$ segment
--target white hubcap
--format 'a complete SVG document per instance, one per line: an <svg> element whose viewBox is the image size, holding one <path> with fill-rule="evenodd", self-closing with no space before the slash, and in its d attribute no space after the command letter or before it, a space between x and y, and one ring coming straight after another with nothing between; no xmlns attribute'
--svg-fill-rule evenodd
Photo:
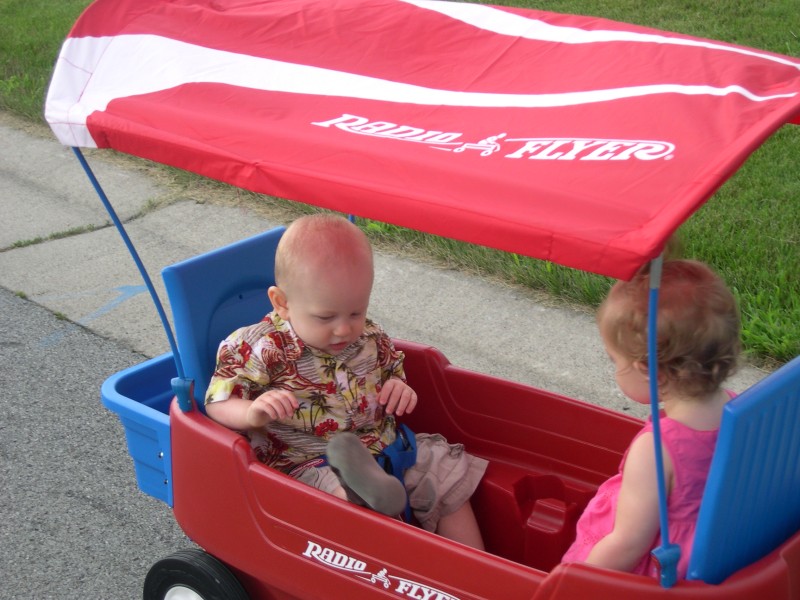
<svg viewBox="0 0 800 600"><path fill-rule="evenodd" d="M181 585L177 585L169 589L165 595L163 600L204 600L203 596L199 595L195 590Z"/></svg>

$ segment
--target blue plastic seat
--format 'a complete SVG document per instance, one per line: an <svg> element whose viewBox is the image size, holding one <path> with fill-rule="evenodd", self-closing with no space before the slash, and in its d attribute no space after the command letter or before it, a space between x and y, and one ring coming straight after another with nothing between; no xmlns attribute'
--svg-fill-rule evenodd
<svg viewBox="0 0 800 600"><path fill-rule="evenodd" d="M194 399L202 411L206 390L215 366L216 354L220 342L237 328L260 321L272 308L267 296L267 289L274 284L274 266L275 250L285 228L279 227L164 268L162 274L173 315L176 344L185 377L194 380Z"/></svg>
<svg viewBox="0 0 800 600"><path fill-rule="evenodd" d="M762 558L800 529L800 356L728 403L724 411L720 432L699 515L694 545L688 569L688 578L718 584L738 570Z"/></svg>

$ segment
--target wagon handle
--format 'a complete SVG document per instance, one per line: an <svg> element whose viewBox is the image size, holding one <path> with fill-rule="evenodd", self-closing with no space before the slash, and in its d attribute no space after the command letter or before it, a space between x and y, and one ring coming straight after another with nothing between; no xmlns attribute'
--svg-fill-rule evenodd
<svg viewBox="0 0 800 600"><path fill-rule="evenodd" d="M648 365L651 417L658 489L661 545L650 552L658 565L660 582L663 588L672 588L677 580L677 565L680 558L680 546L669 543L669 531L667 509L667 499L659 416L657 342L657 313L659 292L663 262L663 254L651 261L649 284L648 325Z"/></svg>

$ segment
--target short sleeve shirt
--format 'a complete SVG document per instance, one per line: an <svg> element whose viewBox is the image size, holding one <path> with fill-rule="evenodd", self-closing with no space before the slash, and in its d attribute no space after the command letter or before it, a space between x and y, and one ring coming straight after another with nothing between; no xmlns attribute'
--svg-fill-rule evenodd
<svg viewBox="0 0 800 600"><path fill-rule="evenodd" d="M374 454L395 440L395 420L378 404L378 395L383 384L394 376L404 379L403 354L395 349L390 339L379 325L367 319L364 331L359 339L334 356L305 345L289 324L272 311L261 322L237 330L220 344L217 356L217 364L206 394L206 404L226 400L231 397L253 400L266 391L277 388L292 391L300 405L291 418L274 421L260 429L246 432L259 460L286 472L296 465L324 454L329 437L336 432L349 431L357 434Z"/></svg>

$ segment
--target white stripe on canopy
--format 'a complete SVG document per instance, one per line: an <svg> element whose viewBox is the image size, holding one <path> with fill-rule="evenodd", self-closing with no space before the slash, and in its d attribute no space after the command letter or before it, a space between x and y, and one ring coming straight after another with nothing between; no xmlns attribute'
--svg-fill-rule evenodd
<svg viewBox="0 0 800 600"><path fill-rule="evenodd" d="M200 82L227 84L244 88L312 95L349 97L409 104L482 107L517 107L536 108L580 105L661 94L705 95L721 96L737 94L756 102L792 97L797 94L762 96L737 85L718 87L703 85L660 84L587 91L541 94L520 94L465 92L430 88L355 74L212 49L154 35L123 35L110 38L70 38L64 44L56 68L58 72L53 80L60 83L48 91L46 116L62 144L95 147L85 126L86 120L92 112L105 110L109 102L115 99L167 90L184 84Z"/></svg>

